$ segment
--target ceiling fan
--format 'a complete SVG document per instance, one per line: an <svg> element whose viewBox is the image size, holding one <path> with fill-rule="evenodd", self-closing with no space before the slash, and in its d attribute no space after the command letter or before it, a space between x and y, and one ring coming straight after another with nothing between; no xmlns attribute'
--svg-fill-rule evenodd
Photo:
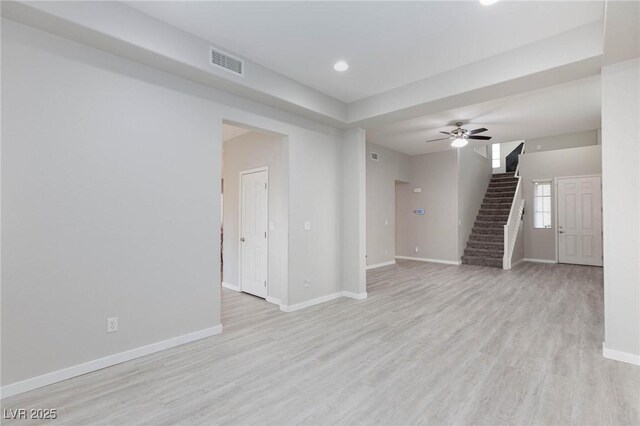
<svg viewBox="0 0 640 426"><path fill-rule="evenodd" d="M435 139L426 141L427 142L431 142L449 139L453 140L452 141L451 146L456 147L462 147L467 145L469 139L480 140L490 140L492 136L478 136L478 134L489 130L485 128L480 128L469 131L462 128L463 122L456 122L455 124L457 128L449 132L444 131L440 131L440 133L448 135L448 137Z"/></svg>

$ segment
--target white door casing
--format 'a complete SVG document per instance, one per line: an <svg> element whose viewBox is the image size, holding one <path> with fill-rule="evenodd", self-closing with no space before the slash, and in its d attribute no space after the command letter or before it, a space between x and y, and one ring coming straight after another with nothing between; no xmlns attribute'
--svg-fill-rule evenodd
<svg viewBox="0 0 640 426"><path fill-rule="evenodd" d="M244 171L240 173L240 286L240 290L263 298L267 298L268 250L268 171L266 167Z"/></svg>
<svg viewBox="0 0 640 426"><path fill-rule="evenodd" d="M558 257L559 263L566 263L599 266L603 265L602 246L602 203L601 176L596 176L582 177L558 178L556 186L557 208Z"/></svg>

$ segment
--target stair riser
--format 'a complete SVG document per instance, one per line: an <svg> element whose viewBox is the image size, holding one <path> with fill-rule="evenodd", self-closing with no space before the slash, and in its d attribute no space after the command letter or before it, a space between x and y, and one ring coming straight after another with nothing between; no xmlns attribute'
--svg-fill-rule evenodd
<svg viewBox="0 0 640 426"><path fill-rule="evenodd" d="M503 254L502 252L498 252L494 253L485 251L478 250L466 249L464 253L465 256L482 257L480 258L489 259L497 259L499 260L503 258Z"/></svg>
<svg viewBox="0 0 640 426"><path fill-rule="evenodd" d="M517 187L517 182L490 182L490 183L488 187L489 189L494 188L508 187L513 188Z"/></svg>
<svg viewBox="0 0 640 426"><path fill-rule="evenodd" d="M510 212L510 209L481 209L478 214L478 216L508 216Z"/></svg>
<svg viewBox="0 0 640 426"><path fill-rule="evenodd" d="M497 188L488 188L486 194L487 195L500 193L498 194L510 194L512 197L515 192L515 188L513 187L499 187Z"/></svg>
<svg viewBox="0 0 640 426"><path fill-rule="evenodd" d="M503 200L506 200L502 198L485 198L482 204L481 208L494 208L501 207L501 205L508 204ZM509 202L509 210L511 210L511 205Z"/></svg>
<svg viewBox="0 0 640 426"><path fill-rule="evenodd" d="M509 219L509 215L494 216L478 215L477 220L476 226L481 225L479 226L483 226L487 222L492 224L491 227L494 224L503 226L502 225L506 224Z"/></svg>
<svg viewBox="0 0 640 426"><path fill-rule="evenodd" d="M462 264L480 266L484 266L502 268L502 262L501 260L487 259L465 259L463 256L462 263Z"/></svg>
<svg viewBox="0 0 640 426"><path fill-rule="evenodd" d="M515 192L514 190L508 190L492 191L488 190L485 194L485 199L490 198L506 198L513 199Z"/></svg>
<svg viewBox="0 0 640 426"><path fill-rule="evenodd" d="M502 230L504 225L506 224L506 218L504 221L486 222L480 222L476 221L473 229L498 229Z"/></svg>
<svg viewBox="0 0 640 426"><path fill-rule="evenodd" d="M502 227L498 228L490 228L478 227L474 227L472 230L472 236L473 234L494 235L498 235L503 236L503 229Z"/></svg>
<svg viewBox="0 0 640 426"><path fill-rule="evenodd" d="M508 216L510 212L510 209L497 209L481 208L478 214L479 218L481 216Z"/></svg>
<svg viewBox="0 0 640 426"><path fill-rule="evenodd" d="M485 202L481 205L481 209L494 210L503 210L510 211L511 207L511 203L507 202Z"/></svg>
<svg viewBox="0 0 640 426"><path fill-rule="evenodd" d="M467 248L483 249L488 250L494 249L497 250L503 250L504 246L502 242L489 242L473 241L469 241L467 245Z"/></svg>
<svg viewBox="0 0 640 426"><path fill-rule="evenodd" d="M480 216L491 217L509 217L509 210L486 210L482 211L482 210L478 212L478 217L475 219L480 220Z"/></svg>
<svg viewBox="0 0 640 426"><path fill-rule="evenodd" d="M504 244L504 234L472 234L469 240L475 243L495 243Z"/></svg>

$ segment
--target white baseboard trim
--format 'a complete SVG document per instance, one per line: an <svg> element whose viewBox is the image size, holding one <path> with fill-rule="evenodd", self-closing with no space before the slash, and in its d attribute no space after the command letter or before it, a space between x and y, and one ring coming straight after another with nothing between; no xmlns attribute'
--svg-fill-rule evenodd
<svg viewBox="0 0 640 426"><path fill-rule="evenodd" d="M640 355L633 354L610 349L606 347L603 341L603 356L608 359L623 362L637 366L640 366Z"/></svg>
<svg viewBox="0 0 640 426"><path fill-rule="evenodd" d="M543 259L528 258L524 258L523 261L541 263L545 263L554 264L558 263L555 260Z"/></svg>
<svg viewBox="0 0 640 426"><path fill-rule="evenodd" d="M367 293L357 293L345 291L342 291L331 294L323 296L303 302L291 305L280 305L280 309L284 312L292 312L336 299L342 297L346 297L359 300L367 299Z"/></svg>
<svg viewBox="0 0 640 426"><path fill-rule="evenodd" d="M512 268L525 261L525 259L521 259L519 260L514 263L512 263L511 268Z"/></svg>
<svg viewBox="0 0 640 426"><path fill-rule="evenodd" d="M213 327L161 341L87 362L52 372L11 384L3 386L0 390L0 398L6 398L55 383L115 365L184 344L222 333L222 325Z"/></svg>
<svg viewBox="0 0 640 426"><path fill-rule="evenodd" d="M366 269L367 270L373 269L386 266L395 265L397 261L393 260L391 261L389 261L371 265L367 266Z"/></svg>
<svg viewBox="0 0 640 426"><path fill-rule="evenodd" d="M270 303L278 305L280 305L282 304L280 299L275 298L270 296L267 296L265 300Z"/></svg>
<svg viewBox="0 0 640 426"><path fill-rule="evenodd" d="M406 260L410 260L426 262L435 263L454 265L461 265L461 261L454 261L437 259L427 258L412 257L406 256L396 256L396 259Z"/></svg>
<svg viewBox="0 0 640 426"><path fill-rule="evenodd" d="M280 309L285 312L292 312L322 303L336 299L342 296L342 292L335 293L323 296L303 302L291 305L280 305Z"/></svg>
<svg viewBox="0 0 640 426"><path fill-rule="evenodd" d="M238 285L231 284L226 282L222 282L222 286L225 288L238 292L242 291Z"/></svg>
<svg viewBox="0 0 640 426"><path fill-rule="evenodd" d="M343 297L346 297L358 300L363 300L367 298L367 294L366 292L362 293L358 293L346 291L343 291L342 294Z"/></svg>

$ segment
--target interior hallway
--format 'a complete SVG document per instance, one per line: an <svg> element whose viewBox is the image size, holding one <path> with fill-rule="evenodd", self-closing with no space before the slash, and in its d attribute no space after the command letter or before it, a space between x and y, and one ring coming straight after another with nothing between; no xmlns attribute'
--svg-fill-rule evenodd
<svg viewBox="0 0 640 426"><path fill-rule="evenodd" d="M244 294L223 290L223 334L3 400L3 408L58 408L57 424L198 424L389 423L632 424L639 424L640 368L602 358L603 299L602 268L524 263L509 271L493 268L399 261L398 265L368 271L368 300L357 301L340 299L288 314L280 312L276 306ZM28 420L5 423L27 425Z"/></svg>

